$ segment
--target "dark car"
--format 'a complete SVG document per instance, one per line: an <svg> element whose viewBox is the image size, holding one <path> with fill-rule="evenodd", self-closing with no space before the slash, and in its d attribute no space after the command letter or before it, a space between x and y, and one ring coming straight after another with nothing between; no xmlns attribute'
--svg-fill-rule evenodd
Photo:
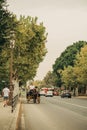
<svg viewBox="0 0 87 130"><path fill-rule="evenodd" d="M66 98L64 97L68 98L71 98L71 93L67 92L66 93L62 93L61 96L61 98Z"/></svg>

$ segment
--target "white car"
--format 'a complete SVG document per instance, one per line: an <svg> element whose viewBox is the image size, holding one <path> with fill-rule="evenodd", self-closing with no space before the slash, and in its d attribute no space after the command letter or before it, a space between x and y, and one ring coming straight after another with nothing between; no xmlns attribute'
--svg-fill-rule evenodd
<svg viewBox="0 0 87 130"><path fill-rule="evenodd" d="M45 96L46 92L45 94L45 91L40 91L40 96Z"/></svg>
<svg viewBox="0 0 87 130"><path fill-rule="evenodd" d="M47 97L53 97L53 91L46 91L48 92L44 95Z"/></svg>

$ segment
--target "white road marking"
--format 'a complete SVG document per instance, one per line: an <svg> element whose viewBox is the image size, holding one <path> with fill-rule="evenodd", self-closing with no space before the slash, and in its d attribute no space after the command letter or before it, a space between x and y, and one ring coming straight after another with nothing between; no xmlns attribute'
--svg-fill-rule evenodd
<svg viewBox="0 0 87 130"><path fill-rule="evenodd" d="M79 107L87 109L87 107L85 106L78 105L70 103L63 101L64 103L68 104Z"/></svg>

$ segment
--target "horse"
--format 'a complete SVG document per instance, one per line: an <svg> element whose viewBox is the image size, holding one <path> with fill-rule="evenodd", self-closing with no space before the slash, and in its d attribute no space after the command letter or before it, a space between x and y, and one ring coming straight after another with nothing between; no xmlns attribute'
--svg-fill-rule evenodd
<svg viewBox="0 0 87 130"><path fill-rule="evenodd" d="M33 99L33 103L38 103L39 105L40 101L40 96L39 92L35 89L31 89L28 93L27 91L27 96L26 96L28 104L32 98Z"/></svg>

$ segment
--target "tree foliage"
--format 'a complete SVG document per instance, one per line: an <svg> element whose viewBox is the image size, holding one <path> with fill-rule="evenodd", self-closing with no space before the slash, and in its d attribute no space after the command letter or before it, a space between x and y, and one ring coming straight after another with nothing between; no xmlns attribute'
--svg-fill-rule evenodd
<svg viewBox="0 0 87 130"><path fill-rule="evenodd" d="M53 64L53 69L54 73L56 73L58 77L58 84L60 87L62 83L61 79L61 76L59 72L60 70L64 70L64 67L72 66L73 67L74 66L77 53L79 53L82 47L87 44L87 42L85 41L78 41L80 42L73 43L73 45L68 46L63 53L61 53L60 57L57 58L54 65Z"/></svg>
<svg viewBox="0 0 87 130"><path fill-rule="evenodd" d="M70 66L66 67L68 68L63 68L65 69L61 71L61 78L63 85L65 85L66 88L70 88L76 86L77 84L77 76L75 72L74 74L74 69L75 71L74 67Z"/></svg>
<svg viewBox="0 0 87 130"><path fill-rule="evenodd" d="M86 46L82 47L80 52L78 53L77 53L74 66L73 67L71 66L66 67L68 68L63 68L65 69L61 71L61 78L64 86L65 85L67 87L72 88L70 87L74 88L74 90L77 88L84 88L84 92L86 93L87 85L87 45L84 45Z"/></svg>
<svg viewBox="0 0 87 130"><path fill-rule="evenodd" d="M9 71L10 69L11 55L12 52L13 56L13 77L15 77L17 79L23 81L21 82L26 82L27 80L32 79L35 77L37 70L38 66L39 68L39 63L42 62L47 52L46 46L45 45L47 38L46 29L43 25L43 23L38 23L38 19L37 17L33 18L29 16L28 17L22 16L21 15L19 21L16 16L8 11L7 8L6 2L3 0L1 0L0 3L0 23L0 64L0 75L1 79L8 80L9 80L10 75ZM13 41L13 40L15 40L15 44L14 48L12 47ZM13 34L10 33L14 32L13 33Z"/></svg>
<svg viewBox="0 0 87 130"><path fill-rule="evenodd" d="M3 51L7 49L8 52L8 46L10 46L10 41L9 43L10 38L9 35L11 31L11 30L15 29L17 25L17 21L16 20L15 15L14 15L7 10L7 5L6 0L1 0L0 3L0 81L5 80L5 81L9 81L9 70L7 62L8 62L9 54L7 57L6 55L6 51Z"/></svg>
<svg viewBox="0 0 87 130"><path fill-rule="evenodd" d="M42 62L47 52L45 45L47 37L45 28L42 23L38 24L37 22L37 18L35 17L36 18L29 17L29 16L25 18L24 16L21 16L19 22L20 22L20 26L18 27L18 31L16 37L17 37L15 46L14 59L14 70L16 70L17 74L19 79L25 80L32 79L35 77L37 70L38 66L39 68L39 63Z"/></svg>
<svg viewBox="0 0 87 130"><path fill-rule="evenodd" d="M76 59L75 66L74 67L75 71L73 72L77 75L78 79L77 77L78 82L84 85L87 85L87 45L86 45L82 48L81 49L80 53L77 54Z"/></svg>
<svg viewBox="0 0 87 130"><path fill-rule="evenodd" d="M48 71L48 73L46 75L43 80L45 85L45 86L50 87L58 85L56 84L57 82L57 75L54 73L50 71Z"/></svg>

